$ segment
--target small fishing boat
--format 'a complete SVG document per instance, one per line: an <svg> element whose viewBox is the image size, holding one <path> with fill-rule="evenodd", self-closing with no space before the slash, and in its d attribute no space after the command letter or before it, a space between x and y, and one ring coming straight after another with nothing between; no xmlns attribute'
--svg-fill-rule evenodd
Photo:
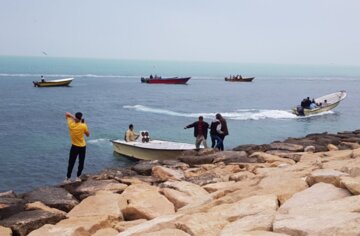
<svg viewBox="0 0 360 236"><path fill-rule="evenodd" d="M306 116L320 113L332 110L333 109L337 106L339 105L339 104L347 95L345 91L341 91L333 93L314 99L314 100L317 105L318 106L312 109L303 108L303 107L299 105L299 106L292 108L292 111L295 115L300 116Z"/></svg>
<svg viewBox="0 0 360 236"><path fill-rule="evenodd" d="M250 77L234 76L230 76L230 78L227 77L226 76L224 80L230 82L251 82L256 78L254 77Z"/></svg>
<svg viewBox="0 0 360 236"><path fill-rule="evenodd" d="M114 152L115 152L121 155L137 159L146 160L162 160L175 159L183 154L186 150L195 150L195 145L193 144L184 143L167 141L157 140L149 140L148 142L144 142L138 141L128 142L124 140L112 140Z"/></svg>
<svg viewBox="0 0 360 236"><path fill-rule="evenodd" d="M156 76L154 77L151 76L147 78L142 77L141 80L142 83L157 84L186 84L191 77L172 77L164 78Z"/></svg>
<svg viewBox="0 0 360 236"><path fill-rule="evenodd" d="M69 84L75 79L73 78L65 78L67 79L50 80L46 80L42 79L39 81L33 81L34 87L47 87L64 86L69 86Z"/></svg>

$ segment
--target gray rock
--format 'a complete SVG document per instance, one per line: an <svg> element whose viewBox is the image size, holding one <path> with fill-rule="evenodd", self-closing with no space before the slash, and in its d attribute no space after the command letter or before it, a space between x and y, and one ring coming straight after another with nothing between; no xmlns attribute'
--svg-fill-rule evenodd
<svg viewBox="0 0 360 236"><path fill-rule="evenodd" d="M307 152L314 153L316 150L315 146L311 145L310 146L306 146L304 149L304 152Z"/></svg>
<svg viewBox="0 0 360 236"><path fill-rule="evenodd" d="M110 169L106 169L102 171L97 175L94 177L98 180L103 180L112 179L119 180L125 176L128 176L126 177L137 175L137 172L136 172L130 169L132 168L114 168Z"/></svg>
<svg viewBox="0 0 360 236"><path fill-rule="evenodd" d="M185 180L187 181L198 185L201 186L208 184L215 183L219 182L219 178L216 174L207 172L209 173L207 173L204 174L199 176L187 177Z"/></svg>
<svg viewBox="0 0 360 236"><path fill-rule="evenodd" d="M24 194L24 199L29 202L32 202L39 201L50 207L59 209L60 210L67 212L69 211L75 206L79 203L75 198L74 196L64 189L63 188L50 186L51 187L44 187L38 188L30 192Z"/></svg>
<svg viewBox="0 0 360 236"><path fill-rule="evenodd" d="M24 236L46 224L54 224L65 218L65 216L61 214L57 214L41 210L35 210L33 211L24 211L8 218L0 221L0 225L11 228L15 235Z"/></svg>
<svg viewBox="0 0 360 236"><path fill-rule="evenodd" d="M14 191L11 190L6 192L1 192L0 195L0 197L12 198L16 198L17 197Z"/></svg>
<svg viewBox="0 0 360 236"><path fill-rule="evenodd" d="M265 152L269 150L270 150L270 145L266 144L259 145L251 144L248 144L244 145L240 145L234 148L233 147L233 151L244 151L248 153L250 155L255 152Z"/></svg>
<svg viewBox="0 0 360 236"><path fill-rule="evenodd" d="M81 200L89 196L93 195L98 191L102 190L111 191L116 193L120 193L128 186L117 181L113 179L105 180L99 180L89 179L86 181L82 182L79 186L74 189L72 193L79 199Z"/></svg>
<svg viewBox="0 0 360 236"><path fill-rule="evenodd" d="M8 192L5 193L7 194L3 193L2 192L3 196L0 196L0 220L6 218L10 216L18 213L24 210L25 202L24 200L20 198L14 197L14 195Z"/></svg>
<svg viewBox="0 0 360 236"><path fill-rule="evenodd" d="M226 164L235 163L254 163L258 162L257 159L258 158L254 158L248 157L247 153L244 151L222 151L224 152L219 152L215 154L213 154L214 158L214 163L223 162Z"/></svg>
<svg viewBox="0 0 360 236"><path fill-rule="evenodd" d="M302 152L304 149L305 148L301 145L294 144L290 143L279 142L275 142L270 144L270 148L273 150L285 150L293 152Z"/></svg>
<svg viewBox="0 0 360 236"><path fill-rule="evenodd" d="M297 162L300 161L301 158L303 154L301 153L296 153L284 150L270 150L266 152L266 153L278 156L284 158L286 158L291 159Z"/></svg>
<svg viewBox="0 0 360 236"><path fill-rule="evenodd" d="M158 162L148 161L140 161L140 162L131 167L131 169L138 173L138 174L143 175L150 176L152 172L152 168L155 166L159 165L159 163Z"/></svg>
<svg viewBox="0 0 360 236"><path fill-rule="evenodd" d="M214 158L214 156L210 155L206 156L182 156L177 159L191 166L203 164L211 164L213 162Z"/></svg>

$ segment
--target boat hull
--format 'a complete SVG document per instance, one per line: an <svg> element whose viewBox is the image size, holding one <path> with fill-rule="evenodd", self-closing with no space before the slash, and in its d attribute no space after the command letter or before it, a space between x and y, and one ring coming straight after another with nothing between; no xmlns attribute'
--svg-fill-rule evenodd
<svg viewBox="0 0 360 236"><path fill-rule="evenodd" d="M141 82L145 83L154 84L186 84L191 77L180 78L176 78L177 77L173 78L165 78L157 79L143 78L142 77Z"/></svg>
<svg viewBox="0 0 360 236"><path fill-rule="evenodd" d="M299 114L296 108L293 108L292 110L295 115L302 116L306 116L313 115L321 113L332 110L333 109L341 102L337 102L337 103L324 107L317 108L313 109L304 109L304 115Z"/></svg>
<svg viewBox="0 0 360 236"><path fill-rule="evenodd" d="M70 79L59 80L47 81L44 82L38 81L37 82L33 81L33 83L35 87L54 87L65 86L69 86L73 79L74 78L70 78Z"/></svg>
<svg viewBox="0 0 360 236"><path fill-rule="evenodd" d="M303 110L303 114L300 114L297 108L292 108L293 115L294 114L300 116L307 116L321 113L332 110L333 109L339 105L339 104L347 95L345 91L341 91L334 93L323 96L315 99L315 101L317 104L326 102L327 106L322 106L312 109L308 109L304 108Z"/></svg>
<svg viewBox="0 0 360 236"><path fill-rule="evenodd" d="M251 77L249 78L235 79L233 79L225 78L225 81L230 82L252 82L255 78L256 77Z"/></svg>
<svg viewBox="0 0 360 236"><path fill-rule="evenodd" d="M191 150L195 150L195 145L186 144L186 147L182 148L174 149L170 149L152 148L150 143L158 140L151 141L147 144L142 145L141 143L138 144L142 146L137 145L138 142L127 142L120 140L112 140L114 153L115 152L121 155L137 159L144 160L164 160L175 159L182 155L186 151ZM171 142L165 142L167 143L173 143ZM166 141L159 141L164 142Z"/></svg>

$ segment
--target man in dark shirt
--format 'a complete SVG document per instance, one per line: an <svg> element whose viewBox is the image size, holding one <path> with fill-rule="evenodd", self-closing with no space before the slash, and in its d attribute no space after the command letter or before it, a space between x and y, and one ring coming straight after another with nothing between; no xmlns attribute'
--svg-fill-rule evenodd
<svg viewBox="0 0 360 236"><path fill-rule="evenodd" d="M203 121L203 117L201 116L199 116L198 121L197 121L183 128L185 129L194 127L194 137L196 137L195 145L198 150L200 148L200 144L203 143L205 149L206 147L207 149L207 144L206 142L209 125L207 122Z"/></svg>

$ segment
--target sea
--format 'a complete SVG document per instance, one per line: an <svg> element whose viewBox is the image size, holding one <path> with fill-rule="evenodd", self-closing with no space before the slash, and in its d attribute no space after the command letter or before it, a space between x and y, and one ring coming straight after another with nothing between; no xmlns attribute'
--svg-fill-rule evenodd
<svg viewBox="0 0 360 236"><path fill-rule="evenodd" d="M79 111L83 113L91 135L87 139L87 150L84 174L94 174L106 168L125 167L135 164L133 160L114 154L110 140L123 138L128 127L132 122L136 131L149 130L150 138L190 143L194 143L193 131L183 127L193 122L201 115L210 123L217 113L221 113L227 121L230 135L225 138L225 149L230 149L243 144L262 144L293 137L302 137L311 133L349 131L359 129L360 113L360 67L332 65L290 65L170 61L156 61L97 59L37 57L19 57L1 56L0 64L0 192L12 190L18 193L26 192L36 187L59 184L65 179L69 150L71 145L65 117L66 112L75 113ZM335 110L308 117L297 117L291 113L291 108L299 104L304 97L315 98L344 89L348 95ZM151 74L164 76L192 76L187 85L142 84L140 78ZM39 80L42 74L47 80L74 77L71 87L36 88L31 81ZM238 74L257 77L250 83L233 83L224 81L224 76ZM73 179L76 172L77 164L73 172Z"/></svg>

